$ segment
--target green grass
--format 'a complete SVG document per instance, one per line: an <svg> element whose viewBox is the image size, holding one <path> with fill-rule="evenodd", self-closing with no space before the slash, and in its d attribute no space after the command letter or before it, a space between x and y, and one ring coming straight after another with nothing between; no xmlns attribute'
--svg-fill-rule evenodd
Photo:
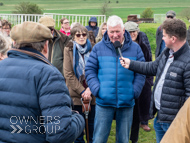
<svg viewBox="0 0 190 143"><path fill-rule="evenodd" d="M139 136L138 143L156 143L156 138L155 131L153 127L153 119L151 120L149 120L149 126L151 129L151 131L149 132L145 132L141 127L139 131ZM108 138L108 139L107 143L115 143L116 141L116 124L115 120L113 120L111 129L110 134ZM131 143L131 141L128 142Z"/></svg>
<svg viewBox="0 0 190 143"><path fill-rule="evenodd" d="M75 14L81 14L96 15L100 14L100 8L105 0L1 0L2 3L3 1L4 6L0 6L0 13L5 13L9 14L13 12L12 11L16 10L14 9L15 5L16 5L21 2L28 2L35 3L42 8L43 8L43 12L48 13L52 13ZM125 23L129 14L141 14L144 9L149 7L150 9L151 7L154 12L154 14L164 14L169 10L173 10L178 14L181 10L185 8L190 7L190 0L117 0L120 2L116 4L116 0L110 0L111 3L109 5L112 11L109 15L116 15L120 16L123 20ZM155 36L157 27L161 24L155 23L141 23L139 26L141 31L145 32L148 36L154 58L154 54L156 46L156 40L155 42L156 34ZM149 120L149 126L150 126L152 130L150 132L146 132L141 129L140 130L138 143L156 143L155 130L154 132L153 125L153 120ZM113 121L108 143L115 143L115 121ZM186 19L185 21L188 27L189 24Z"/></svg>
<svg viewBox="0 0 190 143"><path fill-rule="evenodd" d="M28 2L35 3L39 6L44 9L43 11L47 13L54 13L75 14L90 14L95 15L100 14L100 8L104 2L104 0L1 0L4 4L5 5L0 7L0 13L11 13L14 9L15 5L16 5L21 2ZM111 15L117 15L121 17L124 21L126 21L129 14L141 14L144 9L148 7L152 8L154 12L154 14L164 14L169 10L174 10L178 14L181 10L185 8L190 7L190 1L188 0L117 0L120 2L116 4L116 0L108 0L112 3L108 4L112 11Z"/></svg>
<svg viewBox="0 0 190 143"><path fill-rule="evenodd" d="M151 120L149 120L149 126L151 129L151 131L149 132L145 132L141 127L139 131L139 136L138 143L156 143L156 138L155 131L153 127L153 119ZM111 129L108 139L107 143L115 143L116 141L116 124L115 120L113 120ZM84 136L84 139L86 139L86 136ZM131 143L131 141L128 142Z"/></svg>

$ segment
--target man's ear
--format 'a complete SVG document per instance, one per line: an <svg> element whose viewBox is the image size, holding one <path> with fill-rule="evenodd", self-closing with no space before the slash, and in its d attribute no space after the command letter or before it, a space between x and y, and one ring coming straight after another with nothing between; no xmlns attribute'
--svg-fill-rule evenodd
<svg viewBox="0 0 190 143"><path fill-rule="evenodd" d="M172 37L172 43L175 43L177 39L177 37L173 36Z"/></svg>
<svg viewBox="0 0 190 143"><path fill-rule="evenodd" d="M123 30L123 35L125 32L125 27Z"/></svg>
<svg viewBox="0 0 190 143"><path fill-rule="evenodd" d="M47 39L46 42L44 46L44 53L48 53L48 45L49 41Z"/></svg>
<svg viewBox="0 0 190 143"><path fill-rule="evenodd" d="M2 53L0 53L0 60L3 60L4 58Z"/></svg>
<svg viewBox="0 0 190 143"><path fill-rule="evenodd" d="M48 45L49 41L47 39L44 45L44 48L41 53L47 58L48 58L48 51L49 53Z"/></svg>

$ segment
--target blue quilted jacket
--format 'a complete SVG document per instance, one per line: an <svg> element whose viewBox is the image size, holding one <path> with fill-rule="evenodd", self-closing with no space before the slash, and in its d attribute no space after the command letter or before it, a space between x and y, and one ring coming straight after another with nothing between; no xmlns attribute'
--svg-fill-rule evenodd
<svg viewBox="0 0 190 143"><path fill-rule="evenodd" d="M63 77L61 73L53 66L49 65L38 59L30 56L21 52L12 50L8 52L8 58L0 62L0 130L0 143L4 142L8 143L44 143L48 142L55 143L71 143L80 135L84 128L84 120L82 116L76 113L72 112L71 107L71 99ZM27 48L22 49L44 56L40 53L33 49Z"/></svg>
<svg viewBox="0 0 190 143"><path fill-rule="evenodd" d="M134 106L134 99L139 97L145 81L145 76L131 71L121 66L118 53L114 47L108 36L107 32L103 35L103 40L95 45L93 48L87 63L85 70L86 79L91 90L93 95L96 96L96 103L101 106L107 106L119 108L122 107L130 107ZM127 57L127 58L139 61L144 61L144 56L141 49L138 44L133 42L128 32L126 30L124 35L125 39L124 44L121 50L123 57Z"/></svg>

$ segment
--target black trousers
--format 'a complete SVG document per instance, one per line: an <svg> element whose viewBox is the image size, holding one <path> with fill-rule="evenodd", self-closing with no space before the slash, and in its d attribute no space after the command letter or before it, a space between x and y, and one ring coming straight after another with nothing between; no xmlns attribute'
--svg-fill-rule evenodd
<svg viewBox="0 0 190 143"><path fill-rule="evenodd" d="M133 120L131 129L130 140L133 142L137 142L138 141L139 131L140 123L139 112L139 108L138 99L136 99L135 102L135 104L133 112Z"/></svg>

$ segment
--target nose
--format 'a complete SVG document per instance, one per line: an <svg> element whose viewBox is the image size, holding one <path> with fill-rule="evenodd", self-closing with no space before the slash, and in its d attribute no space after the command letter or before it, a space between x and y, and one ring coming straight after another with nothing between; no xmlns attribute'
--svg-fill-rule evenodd
<svg viewBox="0 0 190 143"><path fill-rule="evenodd" d="M117 37L117 33L115 31L113 34L114 37Z"/></svg>

